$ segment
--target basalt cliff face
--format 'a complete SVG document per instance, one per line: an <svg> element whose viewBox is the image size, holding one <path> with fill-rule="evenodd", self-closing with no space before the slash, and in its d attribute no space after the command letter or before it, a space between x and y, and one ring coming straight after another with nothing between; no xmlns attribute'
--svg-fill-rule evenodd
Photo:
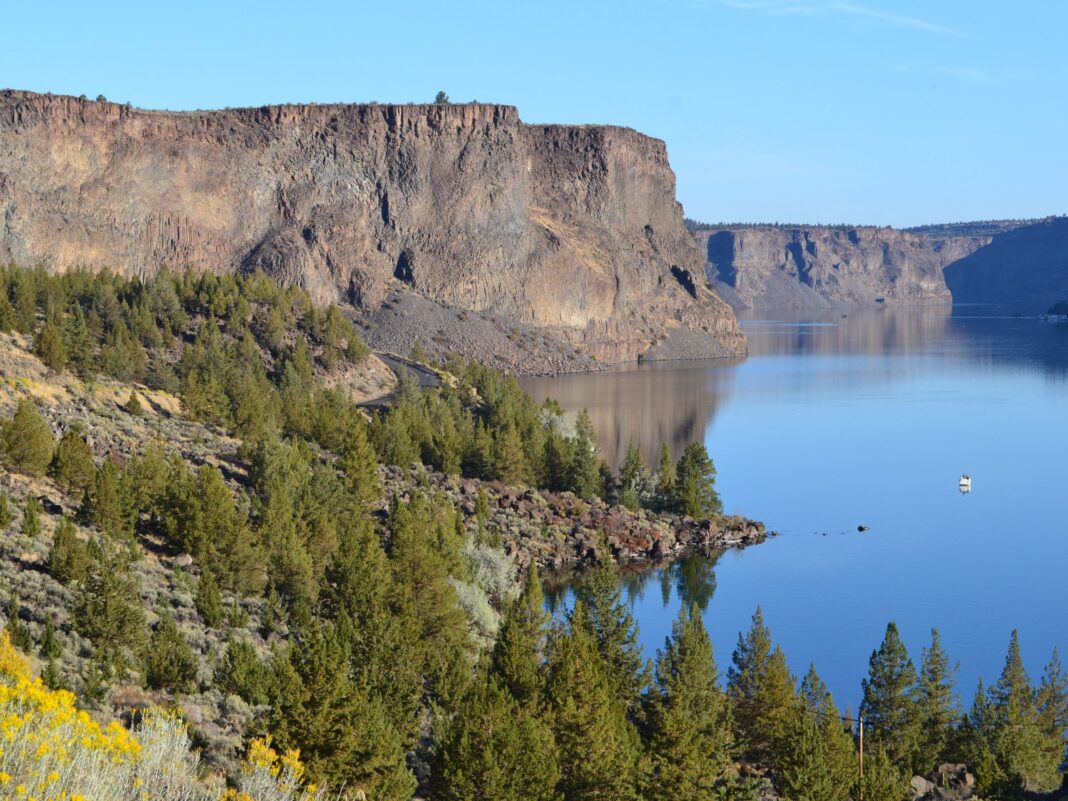
<svg viewBox="0 0 1068 801"><path fill-rule="evenodd" d="M417 296L460 318L482 314L551 350L607 361L631 360L680 332L695 355L722 356L744 352L745 344L730 308L705 286L702 254L684 227L664 143L625 128L526 125L513 107L494 105L297 105L182 113L148 111L78 98L0 91L0 259L61 269L82 266L150 275L162 265L226 272L262 269L283 281L302 284L319 299L347 299L371 314L399 295ZM513 370L567 369L513 346ZM432 329L422 331L424 345L444 351L457 345ZM411 342L383 342L400 350Z"/></svg>
<svg viewBox="0 0 1068 801"><path fill-rule="evenodd" d="M943 269L990 243L990 236L932 238L892 228L863 227L848 229L825 227L766 227L702 230L694 234L706 255L706 273L715 287L735 308L808 307L867 304L876 302L943 303L952 299L943 276Z"/></svg>

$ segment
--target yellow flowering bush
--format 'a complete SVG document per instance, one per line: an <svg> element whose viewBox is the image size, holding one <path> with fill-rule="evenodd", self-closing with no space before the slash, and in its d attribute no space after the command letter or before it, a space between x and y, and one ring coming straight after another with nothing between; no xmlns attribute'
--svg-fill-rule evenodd
<svg viewBox="0 0 1068 801"><path fill-rule="evenodd" d="M7 631L0 632L0 801L216 801L198 780L199 755L192 750L187 728L176 714L160 709L145 709L133 734L114 720L103 727L75 705L75 695L65 690L49 690L40 679L33 676L29 663L12 645ZM220 801L319 801L324 795L313 785L304 785L304 767L296 750L278 754L268 737L252 741L242 768L241 790L227 790Z"/></svg>
<svg viewBox="0 0 1068 801"><path fill-rule="evenodd" d="M228 790L221 801L317 801L324 796L314 784L303 784L305 769L298 750L290 750L280 754L271 746L271 736L251 741L243 766L239 790Z"/></svg>
<svg viewBox="0 0 1068 801"><path fill-rule="evenodd" d="M33 675L26 659L11 645L7 631L0 634L0 801L148 801L155 798L170 801L207 801L208 797L196 779L197 755L191 751L186 726L174 715L161 710L146 710L136 736L114 720L103 727L75 705L75 695L65 690L51 690Z"/></svg>

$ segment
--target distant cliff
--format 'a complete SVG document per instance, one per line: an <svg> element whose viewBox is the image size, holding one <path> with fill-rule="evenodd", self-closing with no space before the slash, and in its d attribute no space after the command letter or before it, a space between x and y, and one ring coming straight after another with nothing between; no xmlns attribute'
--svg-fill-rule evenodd
<svg viewBox="0 0 1068 801"><path fill-rule="evenodd" d="M890 228L864 227L789 227L765 226L698 230L693 234L706 254L706 274L712 285L736 308L805 307L904 302L915 303L948 302L952 299L942 274L943 269L992 241L988 236L934 238Z"/></svg>
<svg viewBox="0 0 1068 801"><path fill-rule="evenodd" d="M955 302L996 304L1004 306L1008 311L1029 313L1044 312L1057 301L1068 300L1068 218L1058 217L1017 228L995 235L988 245L947 266L944 276Z"/></svg>
<svg viewBox="0 0 1068 801"><path fill-rule="evenodd" d="M301 284L320 299L344 298L372 313L397 295L420 296L412 309L429 300L452 319L483 313L518 342L505 365L521 371L568 368L544 355L566 352L605 361L632 360L658 344L661 354L675 331L685 335L686 355L726 355L744 352L745 344L732 312L704 283L702 255L684 226L664 143L620 127L523 125L514 107L495 105L300 105L179 113L140 110L112 103L7 90L0 93L0 259L61 269L84 266L150 274L162 264L223 272L262 269L283 281ZM428 349L471 351L468 341L446 326L421 330ZM420 331L419 321L396 329L401 340ZM402 349L411 342L385 342Z"/></svg>

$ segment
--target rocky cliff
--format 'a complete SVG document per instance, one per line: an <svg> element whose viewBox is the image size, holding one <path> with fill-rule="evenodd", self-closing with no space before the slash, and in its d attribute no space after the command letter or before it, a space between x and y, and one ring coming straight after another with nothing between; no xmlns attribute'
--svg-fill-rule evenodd
<svg viewBox="0 0 1068 801"><path fill-rule="evenodd" d="M397 293L419 296L455 316L490 314L500 329L530 333L543 352L566 352L607 361L632 360L676 331L685 334L688 350L698 335L703 356L744 353L744 339L729 308L704 283L701 253L684 227L664 143L620 127L524 125L514 107L495 105L294 105L177 113L141 110L111 103L7 90L0 93L0 259L58 269L80 266L149 274L163 264L222 272L259 269L309 289L318 299L347 299L371 313ZM509 366L522 371L568 367L539 359L532 345L529 353L518 347ZM423 345L443 351L455 346L447 331L423 330Z"/></svg>
<svg viewBox="0 0 1068 801"><path fill-rule="evenodd" d="M1045 312L1052 304L1068 299L1068 217L1052 218L996 234L988 245L947 266L944 277L955 302L1004 305L1007 311L1028 313Z"/></svg>
<svg viewBox="0 0 1068 801"><path fill-rule="evenodd" d="M988 236L932 238L891 228L783 227L769 226L702 230L694 234L706 255L706 273L715 287L735 308L802 307L871 304L880 299L886 302L948 302L952 299L943 277L943 268L991 242Z"/></svg>

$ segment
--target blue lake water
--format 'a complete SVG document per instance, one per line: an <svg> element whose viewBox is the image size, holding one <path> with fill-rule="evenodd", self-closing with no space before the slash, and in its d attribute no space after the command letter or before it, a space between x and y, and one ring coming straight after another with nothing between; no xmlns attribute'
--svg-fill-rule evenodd
<svg viewBox="0 0 1068 801"><path fill-rule="evenodd" d="M736 640L758 604L798 676L813 662L841 705L856 708L870 653L880 642L888 621L896 620L916 664L936 626L952 659L960 661L959 692L967 705L980 675L988 682L999 674L1012 628L1019 628L1026 665L1036 681L1055 646L1068 657L1068 326L998 315L994 309L957 307L835 312L815 317L766 313L743 322L752 353L745 360L642 365L588 375L527 379L524 386L539 398L554 396L567 409L589 408L606 458L617 462L630 438L641 444L651 462L665 440L677 455L689 440L703 439L718 468L717 486L727 511L761 519L780 536L743 551L728 551L717 560L695 559L626 578L627 590L649 657L662 645L683 600L700 602L724 673ZM960 474L971 474L974 488L966 496L957 489Z"/></svg>

